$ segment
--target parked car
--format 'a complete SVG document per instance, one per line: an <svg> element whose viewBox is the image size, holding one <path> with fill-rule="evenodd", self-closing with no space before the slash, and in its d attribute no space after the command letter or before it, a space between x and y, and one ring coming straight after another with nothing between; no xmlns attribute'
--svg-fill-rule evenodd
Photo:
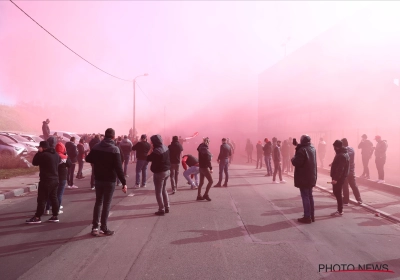
<svg viewBox="0 0 400 280"><path fill-rule="evenodd" d="M26 148L23 144L19 143L11 138L4 135L0 134L0 154L3 155L25 156L28 153Z"/></svg>
<svg viewBox="0 0 400 280"><path fill-rule="evenodd" d="M20 136L21 136L25 138L31 142L41 143L39 142L44 141L44 139L39 136L30 134L21 133Z"/></svg>
<svg viewBox="0 0 400 280"><path fill-rule="evenodd" d="M19 143L25 146L27 151L28 151L28 154L33 154L37 152L38 152L39 143L33 142L28 141L27 139L17 134L13 133L9 133L3 132L4 133L0 133L0 134L13 140L17 143Z"/></svg>
<svg viewBox="0 0 400 280"><path fill-rule="evenodd" d="M76 142L80 142L79 141L81 137L75 133L71 132L61 131L52 131L51 130L50 135L55 135L55 132L58 137L62 137L64 141L65 140L66 140L65 142L71 141L70 140L71 137L75 137Z"/></svg>

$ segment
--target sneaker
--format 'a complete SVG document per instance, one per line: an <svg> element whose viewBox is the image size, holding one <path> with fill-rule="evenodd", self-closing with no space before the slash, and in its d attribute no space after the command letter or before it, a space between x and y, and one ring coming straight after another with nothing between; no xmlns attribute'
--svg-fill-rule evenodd
<svg viewBox="0 0 400 280"><path fill-rule="evenodd" d="M45 215L50 215L50 210L46 210L45 213Z"/></svg>
<svg viewBox="0 0 400 280"><path fill-rule="evenodd" d="M222 186L224 187L228 187L227 183L226 183Z"/></svg>
<svg viewBox="0 0 400 280"><path fill-rule="evenodd" d="M95 190L95 187L91 187L91 190Z"/></svg>
<svg viewBox="0 0 400 280"><path fill-rule="evenodd" d="M217 184L213 186L215 187L221 187L221 184L217 183Z"/></svg>
<svg viewBox="0 0 400 280"><path fill-rule="evenodd" d="M342 216L343 214L343 210L342 212L336 211L332 213L331 216Z"/></svg>
<svg viewBox="0 0 400 280"><path fill-rule="evenodd" d="M67 186L68 189L71 189L73 187L71 186Z"/></svg>
<svg viewBox="0 0 400 280"><path fill-rule="evenodd" d="M72 185L71 188L76 189L79 187L75 185Z"/></svg>
<svg viewBox="0 0 400 280"><path fill-rule="evenodd" d="M197 196L197 199L195 200L200 201L204 200L206 199L201 196Z"/></svg>
<svg viewBox="0 0 400 280"><path fill-rule="evenodd" d="M358 201L356 202L360 205L364 203L362 201Z"/></svg>
<svg viewBox="0 0 400 280"><path fill-rule="evenodd" d="M136 189L140 188L140 185L138 184L137 183L134 187L134 189Z"/></svg>
<svg viewBox="0 0 400 280"><path fill-rule="evenodd" d="M379 180L377 183L383 184L384 182L385 184L385 180Z"/></svg>
<svg viewBox="0 0 400 280"><path fill-rule="evenodd" d="M129 175L125 175L125 178L129 178Z"/></svg>
<svg viewBox="0 0 400 280"><path fill-rule="evenodd" d="M140 187L145 188L146 188L146 185L143 185Z"/></svg>
<svg viewBox="0 0 400 280"><path fill-rule="evenodd" d="M312 223L312 219L311 218L301 217L303 218L298 218L298 222L306 224L310 224Z"/></svg>
<svg viewBox="0 0 400 280"><path fill-rule="evenodd" d="M170 212L169 208L165 208L165 213L169 213Z"/></svg>
<svg viewBox="0 0 400 280"><path fill-rule="evenodd" d="M172 195L174 195L176 192L176 190L173 190L171 194Z"/></svg>
<svg viewBox="0 0 400 280"><path fill-rule="evenodd" d="M59 209L63 209L63 206L60 205Z"/></svg>
<svg viewBox="0 0 400 280"><path fill-rule="evenodd" d="M34 216L30 219L26 220L26 223L29 224L37 224L41 223L41 219Z"/></svg>
<svg viewBox="0 0 400 280"><path fill-rule="evenodd" d="M61 210L59 210L58 214L62 214L64 212Z"/></svg>
<svg viewBox="0 0 400 280"><path fill-rule="evenodd" d="M207 195L203 195L203 199L208 200L206 201L211 201L211 198Z"/></svg>
<svg viewBox="0 0 400 280"><path fill-rule="evenodd" d="M271 183L275 184L279 184L279 182L278 181L274 181Z"/></svg>
<svg viewBox="0 0 400 280"><path fill-rule="evenodd" d="M99 229L97 228L92 228L91 235L94 236L99 236Z"/></svg>
<svg viewBox="0 0 400 280"><path fill-rule="evenodd" d="M368 176L363 177L368 180L370 180L370 177Z"/></svg>
<svg viewBox="0 0 400 280"><path fill-rule="evenodd" d="M47 221L50 222L59 222L59 220L57 216L53 216Z"/></svg>
<svg viewBox="0 0 400 280"><path fill-rule="evenodd" d="M281 180L280 183L285 184L287 182L285 180Z"/></svg>
<svg viewBox="0 0 400 280"><path fill-rule="evenodd" d="M165 212L166 211L160 210L156 212L155 211L155 215L162 216L164 216Z"/></svg>
<svg viewBox="0 0 400 280"><path fill-rule="evenodd" d="M108 229L100 229L99 234L103 234L107 236L110 236L114 234L115 232L116 231L112 231Z"/></svg>
<svg viewBox="0 0 400 280"><path fill-rule="evenodd" d="M343 203L343 206L349 206L349 204L347 203Z"/></svg>
<svg viewBox="0 0 400 280"><path fill-rule="evenodd" d="M381 181L379 180L374 180L374 182L379 183Z"/></svg>

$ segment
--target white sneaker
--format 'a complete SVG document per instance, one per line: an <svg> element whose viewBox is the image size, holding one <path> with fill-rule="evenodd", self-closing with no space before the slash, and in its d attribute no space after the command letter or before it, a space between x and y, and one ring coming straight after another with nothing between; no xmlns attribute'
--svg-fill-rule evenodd
<svg viewBox="0 0 400 280"><path fill-rule="evenodd" d="M378 183L382 180L374 180L374 182Z"/></svg>
<svg viewBox="0 0 400 280"><path fill-rule="evenodd" d="M281 181L279 182L283 184L287 182L285 180L281 180L283 181Z"/></svg>
<svg viewBox="0 0 400 280"><path fill-rule="evenodd" d="M67 186L68 189L71 189L73 187L71 186Z"/></svg>
<svg viewBox="0 0 400 280"><path fill-rule="evenodd" d="M378 183L381 183L379 184L385 183L385 180L378 180L377 184Z"/></svg>
<svg viewBox="0 0 400 280"><path fill-rule="evenodd" d="M140 186L141 185L137 184L133 187L136 189L140 188Z"/></svg>
<svg viewBox="0 0 400 280"><path fill-rule="evenodd" d="M50 210L46 210L45 213L45 215L50 215Z"/></svg>
<svg viewBox="0 0 400 280"><path fill-rule="evenodd" d="M58 214L62 214L64 212L61 210L59 210Z"/></svg>
<svg viewBox="0 0 400 280"><path fill-rule="evenodd" d="M140 187L145 188L146 188L146 185L144 185Z"/></svg>
<svg viewBox="0 0 400 280"><path fill-rule="evenodd" d="M63 209L63 205L62 207L61 205L59 209Z"/></svg>
<svg viewBox="0 0 400 280"><path fill-rule="evenodd" d="M336 211L330 215L333 216L342 216L343 214L343 210L342 212Z"/></svg>
<svg viewBox="0 0 400 280"><path fill-rule="evenodd" d="M91 190L95 190L95 187L92 187Z"/></svg>
<svg viewBox="0 0 400 280"><path fill-rule="evenodd" d="M76 189L79 187L75 185L74 185L70 187Z"/></svg>
<svg viewBox="0 0 400 280"><path fill-rule="evenodd" d="M278 181L274 181L271 183L275 184L279 184L279 182Z"/></svg>

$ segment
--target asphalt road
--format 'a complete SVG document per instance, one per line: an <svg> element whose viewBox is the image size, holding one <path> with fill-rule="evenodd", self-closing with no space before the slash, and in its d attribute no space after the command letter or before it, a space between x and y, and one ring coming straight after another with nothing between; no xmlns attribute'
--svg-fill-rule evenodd
<svg viewBox="0 0 400 280"><path fill-rule="evenodd" d="M90 236L92 212L95 194L89 188L89 182L86 178L75 183L81 188L73 190L67 189L63 198L64 213L59 216L59 224L45 223L37 225L25 225L24 220L33 215L36 204L36 192L0 202L0 279L30 279L225 279L400 279L400 227L370 213L357 206L346 207L344 217L333 218L328 215L336 210L336 202L333 197L323 192L315 191L316 222L309 225L298 224L296 219L302 216L302 204L298 189L294 188L292 179L286 178L287 184L271 184L271 178L264 177L264 171L255 170L253 165L238 163L232 165L229 188L212 188L210 194L212 201L196 202L197 191L190 190L181 176L177 194L170 196L172 212L162 217L154 216L157 207L151 178L146 189L130 190L127 195L117 188L114 197L108 226L117 233L110 237L94 237ZM356 265L372 264L385 264L395 273L377 272L343 272L327 273L319 272L319 265L350 264ZM133 165L130 165L128 186L133 187ZM215 182L218 176L214 173Z"/></svg>

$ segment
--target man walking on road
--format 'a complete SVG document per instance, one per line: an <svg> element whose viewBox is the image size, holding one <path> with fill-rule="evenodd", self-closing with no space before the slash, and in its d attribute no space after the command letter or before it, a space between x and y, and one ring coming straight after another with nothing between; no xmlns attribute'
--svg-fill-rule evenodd
<svg viewBox="0 0 400 280"><path fill-rule="evenodd" d="M188 155L184 155L182 159L182 165L184 169L183 175L192 188L190 189L196 189L199 185L198 175L199 173L199 163L198 159L193 156L189 154ZM193 182L192 178L190 178L194 176L195 178L195 182Z"/></svg>
<svg viewBox="0 0 400 280"><path fill-rule="evenodd" d="M119 145L120 151L122 152L122 156L124 160L124 173L125 177L128 177L127 172L128 165L130 157L130 153L131 155L133 145L131 141L129 140L127 135L125 135Z"/></svg>
<svg viewBox="0 0 400 280"><path fill-rule="evenodd" d="M171 182L172 194L175 194L177 190L178 178L179 172L179 168L181 156L183 149L182 145L179 142L178 136L173 136L172 142L171 143L168 147L170 155L171 168L170 170Z"/></svg>
<svg viewBox="0 0 400 280"><path fill-rule="evenodd" d="M366 139L368 138L366 134L362 134L362 139L358 146L358 149L361 149L362 158L363 168L363 172L361 176L359 176L366 179L370 179L369 166L368 168L370 157L371 159L374 149L373 144L370 140Z"/></svg>
<svg viewBox="0 0 400 280"><path fill-rule="evenodd" d="M344 206L348 206L349 200L349 184L351 188L356 199L359 204L362 204L362 202L360 194L358 187L356 183L355 172L355 152L353 148L348 146L348 140L345 138L342 139L343 146L347 148L347 150L349 157L349 174L346 178L343 185L343 204Z"/></svg>
<svg viewBox="0 0 400 280"><path fill-rule="evenodd" d="M49 198L51 202L52 206L52 217L47 221L52 222L59 222L58 216L59 210L59 203L57 197L57 190L59 182L58 171L58 166L60 162L60 156L55 152L54 148L50 148L47 141L41 141L39 147L39 151L35 155L31 163L35 166L39 166L40 171L39 175L40 179L38 189L37 205L37 209L35 215L30 219L25 222L31 224L36 224L41 223L41 217L44 213L46 204Z"/></svg>
<svg viewBox="0 0 400 280"><path fill-rule="evenodd" d="M264 176L272 176L272 168L271 161L272 147L272 143L267 139L269 138L265 138L264 140L265 144L263 148L264 153L264 157L267 170L267 174Z"/></svg>
<svg viewBox="0 0 400 280"><path fill-rule="evenodd" d="M256 145L257 160L256 161L256 169L260 168L260 169L262 168L263 154L263 147L261 141L258 141Z"/></svg>
<svg viewBox="0 0 400 280"><path fill-rule="evenodd" d="M386 140L382 140L380 136L376 136L375 139L377 143L375 150L375 161L378 173L378 178L377 183L385 183L384 174L384 166L386 162L386 153L388 145Z"/></svg>
<svg viewBox="0 0 400 280"><path fill-rule="evenodd" d="M75 167L77 162L78 150L76 145L75 144L75 137L71 137L69 143L68 141L65 145L67 152L67 154L70 159L72 164L71 165L68 169L68 175L67 179L68 183L68 187L66 188L78 188L78 187L74 185L74 175Z"/></svg>
<svg viewBox="0 0 400 280"><path fill-rule="evenodd" d="M221 185L223 177L223 173L225 173L225 181L223 187L227 187L229 176L228 168L229 166L230 158L232 155L232 151L231 147L227 143L227 139L223 137L222 141L222 145L220 147L220 152L217 161L219 164L219 180L217 184L213 187L221 187Z"/></svg>
<svg viewBox="0 0 400 280"><path fill-rule="evenodd" d="M167 181L170 175L170 171L171 165L170 160L170 156L168 148L162 143L162 139L160 135L153 135L150 139L153 147L151 154L147 156L147 161L152 163L150 168L153 173L153 179L155 187L155 192L156 198L159 208L155 215L162 216L170 211L170 207L168 194L166 188Z"/></svg>
<svg viewBox="0 0 400 280"><path fill-rule="evenodd" d="M330 215L334 216L343 216L343 209L342 190L344 182L347 177L349 173L349 167L350 159L346 147L343 147L342 141L336 140L333 145L336 153L335 157L331 165L330 175L332 178L333 192L336 198L337 202L337 209L339 209Z"/></svg>
<svg viewBox="0 0 400 280"><path fill-rule="evenodd" d="M275 146L274 145L273 154L274 169L273 178L273 183L277 183L275 184L282 183L286 183L286 181L282 179L282 173L281 164L282 158L280 149L281 143L280 139L279 141L278 139ZM279 178L280 182L278 182L276 181L276 177L277 173L279 174Z"/></svg>
<svg viewBox="0 0 400 280"><path fill-rule="evenodd" d="M147 137L144 133L143 135L141 135L140 141L135 144L132 148L133 151L136 152L136 160L137 158L136 167L136 181L135 188L146 187L147 173L147 168L148 164L147 157L151 147L149 143L147 141ZM142 175L142 178L139 177Z"/></svg>
<svg viewBox="0 0 400 280"><path fill-rule="evenodd" d="M210 141L208 137L207 137L203 139L203 143L199 145L197 149L199 154L199 165L200 179L200 183L198 189L198 193L197 200L204 200L211 201L211 199L208 194L211 187L213 183L213 180L211 175L213 171L212 170L211 159L212 161L212 155L209 151L208 149L209 143ZM201 189L204 183L204 178L207 178L208 182L206 189L206 190L203 196L201 194Z"/></svg>
<svg viewBox="0 0 400 280"><path fill-rule="evenodd" d="M316 152L315 148L311 144L311 138L307 135L302 135L300 142L296 147L295 154L291 161L294 167L294 183L295 187L299 188L302 199L304 212L304 216L298 219L298 222L308 224L315 222L313 193L313 188L316 184L317 178L317 165Z"/></svg>
<svg viewBox="0 0 400 280"><path fill-rule="evenodd" d="M126 181L123 173L120 152L114 141L115 137L115 132L112 128L108 128L105 132L104 139L93 147L90 152L86 157L86 161L93 164L94 169L96 192L96 200L93 212L92 235L97 236L101 234L108 236L113 235L114 231L110 230L107 226L108 217L116 182L117 176L123 185L122 190L125 194L127 190ZM101 216L100 220L100 211L102 207ZM100 223L100 231L99 228L99 221Z"/></svg>

